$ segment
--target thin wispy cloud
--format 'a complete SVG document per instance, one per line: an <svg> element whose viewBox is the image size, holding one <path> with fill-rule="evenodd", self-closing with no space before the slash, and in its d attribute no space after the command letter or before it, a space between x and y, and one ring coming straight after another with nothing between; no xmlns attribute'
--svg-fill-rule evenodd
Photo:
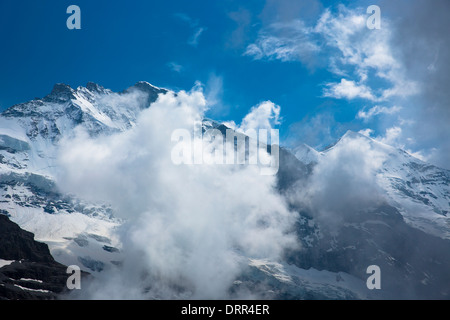
<svg viewBox="0 0 450 320"><path fill-rule="evenodd" d="M179 73L184 69L182 65L172 61L173 62L168 62L167 65L172 71Z"/></svg>
<svg viewBox="0 0 450 320"><path fill-rule="evenodd" d="M365 109L359 111L356 117L363 120L367 121L376 116L381 114L385 114L390 115L400 112L401 108L400 106L396 106L388 107L377 105L373 107L366 111Z"/></svg>
<svg viewBox="0 0 450 320"><path fill-rule="evenodd" d="M223 104L222 98L223 96L223 77L214 73L211 73L207 81L205 88L205 93L208 105L208 107L210 107L214 106L214 109L222 109L221 107Z"/></svg>
<svg viewBox="0 0 450 320"><path fill-rule="evenodd" d="M200 26L199 21L191 18L191 17L184 13L175 13L174 16L184 22L188 24L189 26L193 31L193 33L189 38L187 42L191 46L195 47L198 45L201 34L208 28Z"/></svg>
<svg viewBox="0 0 450 320"><path fill-rule="evenodd" d="M232 31L229 37L229 41L227 41L227 45L234 47L239 47L245 45L246 40L249 36L250 27L252 20L252 13L248 10L241 8L239 10L228 13L228 17L236 24L236 29Z"/></svg>
<svg viewBox="0 0 450 320"><path fill-rule="evenodd" d="M283 61L300 61L306 64L308 64L316 53L320 51L319 44L314 42L313 39L312 29L307 27L302 20L295 20L288 23L274 23L260 33L256 42L249 45L243 55L251 56L255 59L261 59L265 58L272 59L277 59Z"/></svg>
<svg viewBox="0 0 450 320"><path fill-rule="evenodd" d="M206 29L202 27L200 27L196 29L194 33L188 41L188 44L195 47L198 45L199 41L199 39L201 35Z"/></svg>

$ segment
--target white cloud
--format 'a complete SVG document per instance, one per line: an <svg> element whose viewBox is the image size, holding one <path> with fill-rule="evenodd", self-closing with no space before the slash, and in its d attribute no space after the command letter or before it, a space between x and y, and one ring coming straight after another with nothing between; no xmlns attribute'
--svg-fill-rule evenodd
<svg viewBox="0 0 450 320"><path fill-rule="evenodd" d="M275 125L280 124L280 112L281 108L277 105L270 101L265 101L254 107L251 110L243 119L241 124L238 130L244 132L251 129L271 129Z"/></svg>
<svg viewBox="0 0 450 320"><path fill-rule="evenodd" d="M369 128L365 128L367 129L360 130L359 133L368 137L370 137L373 133L375 131Z"/></svg>
<svg viewBox="0 0 450 320"><path fill-rule="evenodd" d="M399 106L393 106L389 108L389 107L380 106L376 105L368 110L369 111L361 110L358 112L357 117L366 121L377 115L382 114L386 114L391 115L399 112L402 108Z"/></svg>
<svg viewBox="0 0 450 320"><path fill-rule="evenodd" d="M386 130L386 133L377 138L385 142L402 148L406 147L410 148L414 145L408 138L415 135L421 130L428 132L415 139L429 146L429 136L433 135L442 141L443 126L418 127L412 132L408 123L400 119L422 123L413 118L419 116L421 120L434 117L434 110L448 110L444 108L434 108L432 103L427 103L422 114L418 115L417 110L423 101L414 98L424 94L427 89L429 94L426 101L445 99L445 94L436 95L436 88L440 86L448 76L449 72L438 72L445 69L445 64L440 65L440 70L436 66L440 61L436 53L444 42L442 37L437 47L429 46L423 49L409 37L404 25L399 25L400 21L392 20L386 15L382 15L382 27L378 30L369 30L366 25L367 16L366 7L350 8L343 5L323 10L318 19L309 23L289 16L291 20L284 19L261 29L256 40L248 46L245 54L252 56L256 59L277 59L281 61L298 61L307 66L317 66L325 68L335 77L339 76L338 80L326 81L322 96L348 100L363 99L381 104L367 109L361 109L355 117L366 122L380 115L378 130ZM419 84L417 76L426 73L426 79L442 79L429 85L426 81ZM411 58L410 47L417 47L413 55L419 57L415 63ZM444 122L443 118L433 119L433 123ZM433 39L422 40L426 42L434 43ZM400 120L393 129L393 122ZM430 30L425 26L420 31ZM406 107L400 110L399 104ZM403 30L403 34L399 35L399 30ZM410 15L409 20L415 20Z"/></svg>
<svg viewBox="0 0 450 320"><path fill-rule="evenodd" d="M295 236L290 232L296 218L295 214L289 210L283 198L275 192L276 176L261 176L256 166L196 165L175 165L171 160L171 137L173 130L182 128L192 130L194 123L202 118L207 104L202 92L195 90L191 92L166 93L148 108L142 111L135 126L129 130L111 136L90 138L79 131L75 139L63 141L59 158L62 170L58 180L60 186L66 191L92 201L102 200L112 204L117 215L127 222L120 231L125 259L122 268L108 270L79 293L84 298L126 298L183 298L214 299L227 298L229 289L247 259L242 257L280 259L284 249L296 246ZM268 101L253 109L246 121L244 126L267 125L269 120L278 120L279 108ZM202 142L194 140L194 145Z"/></svg>
<svg viewBox="0 0 450 320"><path fill-rule="evenodd" d="M401 65L394 57L391 47L391 34L389 21L383 21L383 28L375 31L367 29L366 24L367 17L363 9L350 10L341 4L337 13L333 14L330 10L326 10L322 15L314 30L325 38L328 49L338 49L330 52L331 60L334 65L334 70L343 71L349 71L351 66L354 70L352 72L355 77L361 81L365 82L369 76L369 72L373 72L376 77L380 79L388 80L393 87L397 88L396 94L403 94L400 88L407 89L404 79Z"/></svg>
<svg viewBox="0 0 450 320"><path fill-rule="evenodd" d="M385 134L384 136L379 136L375 138L377 140L388 145L395 146L395 147L404 148L404 145L399 143L400 138L402 134L402 130L399 126L395 126L390 128L386 129Z"/></svg>
<svg viewBox="0 0 450 320"><path fill-rule="evenodd" d="M336 13L327 8L314 26L308 26L301 20L273 24L261 31L256 41L248 46L244 54L259 59L267 58L285 61L300 61L308 66L314 64L322 55L327 67L332 73L354 79L330 85L332 90L326 92L331 96L348 99L361 98L372 100L386 100L393 97L405 97L415 94L419 91L416 83L406 78L402 65L396 60L392 51L390 21L383 21L383 27L379 30L369 30L366 26L367 16L363 7L353 10L340 5ZM369 77L378 81L378 85L369 86L368 81Z"/></svg>
<svg viewBox="0 0 450 320"><path fill-rule="evenodd" d="M295 205L301 208L306 206L307 210L312 213L325 228L340 228L342 222L355 215L363 214L367 209L375 206L383 201L385 195L374 178L375 174L382 166L386 158L385 154L372 148L369 139L361 137L352 139L344 139L339 142L339 147L330 149L325 156L319 158L318 164L314 168L311 176L306 183L294 188L289 199Z"/></svg>
<svg viewBox="0 0 450 320"><path fill-rule="evenodd" d="M418 83L414 81L405 80L396 74L392 74L392 80L394 84L393 86L384 90L380 98L382 100L387 100L393 97L405 97L412 96L419 93L420 89Z"/></svg>
<svg viewBox="0 0 450 320"><path fill-rule="evenodd" d="M323 95L326 97L330 97L340 99L344 98L345 99L352 99L359 98L371 100L375 100L376 99L372 93L370 88L363 84L358 84L351 80L341 79L341 83L328 83L326 88L324 90Z"/></svg>

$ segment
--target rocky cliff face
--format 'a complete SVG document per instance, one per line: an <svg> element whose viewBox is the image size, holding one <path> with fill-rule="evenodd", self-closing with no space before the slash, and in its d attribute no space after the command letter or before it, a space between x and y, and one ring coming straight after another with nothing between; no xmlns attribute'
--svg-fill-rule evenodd
<svg viewBox="0 0 450 320"><path fill-rule="evenodd" d="M35 241L33 234L22 229L16 224L10 221L8 217L4 214L0 216L0 299L54 299L62 292L66 289L66 282L69 275L66 272L67 267L55 261L51 255L47 245L43 243Z"/></svg>

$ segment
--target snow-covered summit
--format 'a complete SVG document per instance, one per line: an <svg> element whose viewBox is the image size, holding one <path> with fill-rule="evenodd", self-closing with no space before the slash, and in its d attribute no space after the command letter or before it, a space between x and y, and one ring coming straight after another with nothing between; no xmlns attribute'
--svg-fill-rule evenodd
<svg viewBox="0 0 450 320"><path fill-rule="evenodd" d="M60 141L65 137L73 135L75 127L82 127L90 136L103 135L126 130L133 126L140 112L156 100L159 94L167 92L146 82L139 82L121 92L115 92L89 81L85 87L81 86L75 89L65 84L56 84L48 95L43 98L39 98L12 106L0 114L0 213L7 214L23 228L34 233L37 239L48 244L53 255L59 261L66 264L81 264L86 271L98 271L105 267L112 260L116 260L117 251L114 247L112 230L118 223L111 215L111 210L107 205L86 203L82 201L60 193L55 181L57 168L56 157Z"/></svg>
<svg viewBox="0 0 450 320"><path fill-rule="evenodd" d="M321 160L328 161L337 153L351 143L362 146L364 143L365 148L353 148L354 156L359 157L370 156L363 154L368 152L379 155L383 160L382 164L373 173L373 178L386 193L392 205L399 209L406 221L413 226L432 234L445 238L450 240L450 171L425 162L413 156L404 150L391 146L359 133L349 130L335 143L320 153L308 145L302 144L294 150L295 157L305 164L317 163Z"/></svg>

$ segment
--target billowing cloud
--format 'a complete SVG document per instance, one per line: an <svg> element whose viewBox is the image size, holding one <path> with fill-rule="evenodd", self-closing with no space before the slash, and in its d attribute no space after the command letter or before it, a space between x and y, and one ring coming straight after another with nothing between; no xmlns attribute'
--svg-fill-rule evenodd
<svg viewBox="0 0 450 320"><path fill-rule="evenodd" d="M280 112L281 108L277 105L270 101L265 101L254 107L251 110L243 119L239 129L244 132L251 129L271 129L276 125L280 124Z"/></svg>
<svg viewBox="0 0 450 320"><path fill-rule="evenodd" d="M252 107L248 114L243 118L240 124L238 124L233 120L223 122L226 126L234 130L244 133L248 132L250 130L266 129L268 130L273 128L281 123L281 119L280 115L281 107L277 105L270 101L265 101L253 107Z"/></svg>
<svg viewBox="0 0 450 320"><path fill-rule="evenodd" d="M123 245L125 259L121 268L107 270L80 293L85 298L226 298L230 287L249 257L259 258L280 259L285 249L297 246L295 238L290 232L296 218L295 214L289 210L283 198L275 192L276 176L261 176L256 166L210 165L175 165L171 159L172 147L171 136L175 129L193 130L194 124L202 118L207 104L202 92L195 90L189 92L168 93L159 96L158 100L140 114L135 126L129 130L111 136L90 138L80 131L75 138L63 142L59 159L62 169L58 182L64 190L92 201L106 201L114 207L117 215L126 222L119 232ZM252 111L245 122L247 126L265 124L263 117L278 116L279 110L271 103L266 103ZM192 146L198 146L202 142L194 138Z"/></svg>
<svg viewBox="0 0 450 320"><path fill-rule="evenodd" d="M339 143L339 147L328 150L325 156L319 158L311 176L308 181L294 189L290 197L291 202L301 208L305 208L314 215L323 226L329 228L336 228L351 215L359 214L372 207L384 201L384 194L374 178L376 171L381 168L386 156L384 153L378 151L371 147L369 139L363 137L349 138L344 137Z"/></svg>

